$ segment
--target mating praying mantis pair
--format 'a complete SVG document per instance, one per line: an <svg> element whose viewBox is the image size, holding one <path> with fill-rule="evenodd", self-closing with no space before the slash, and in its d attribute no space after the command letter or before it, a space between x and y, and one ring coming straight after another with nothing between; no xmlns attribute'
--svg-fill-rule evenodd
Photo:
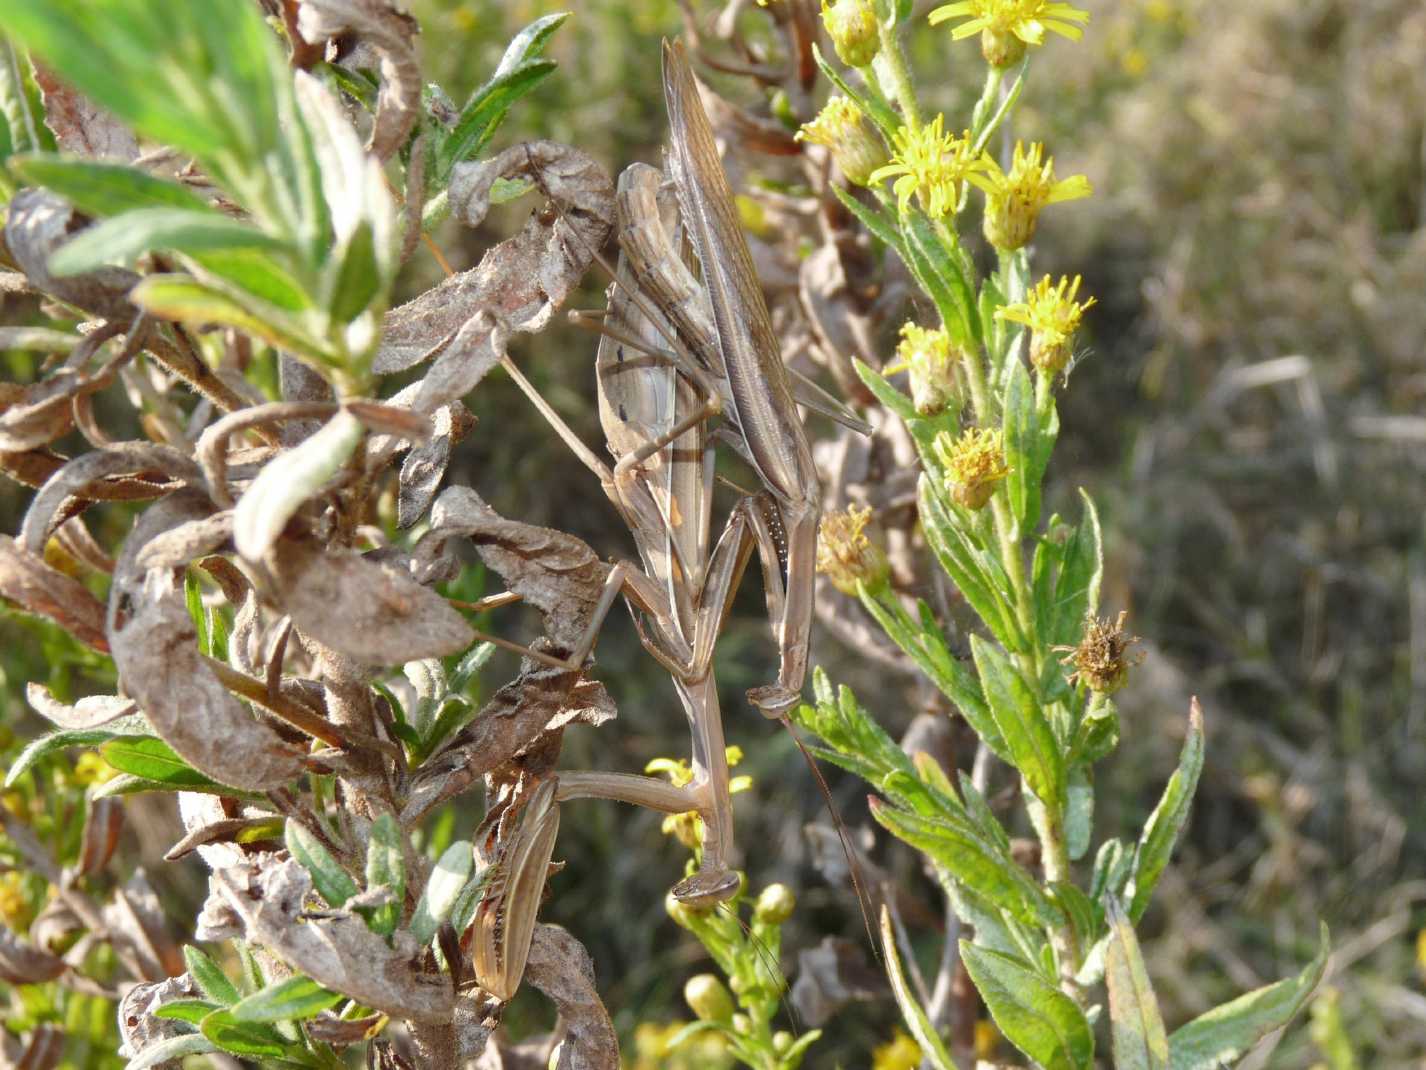
<svg viewBox="0 0 1426 1070"><path fill-rule="evenodd" d="M703 276L695 280L669 223L676 215L658 170L637 163L620 175L618 196L621 253L596 361L601 422L616 463L611 469L584 445L516 372L516 381L600 482L634 535L642 566L623 561L612 567L603 610L623 593L646 648L670 673L691 725L693 780L681 788L651 777L599 772L561 772L554 790L537 792L508 850L509 870L496 872L499 895L488 896L478 920L475 967L482 985L498 995L518 985L554 840L558 800L586 797L616 799L671 813L698 811L704 823L700 869L674 886L673 897L690 906L713 906L735 896L740 880L730 866L733 827L724 739L712 662L714 644L753 549L762 563L769 613L780 656L777 683L752 689L747 697L766 717L784 720L799 699L807 668L813 607L820 484L757 275L683 45L664 42L663 83L671 130L669 164L683 229ZM722 436L752 465L765 489L739 501L715 545L710 546L714 456L709 421L720 414L729 419ZM805 400L854 426L862 426L833 400L803 379L796 384ZM562 665L582 667L599 623L597 615L586 638Z"/></svg>

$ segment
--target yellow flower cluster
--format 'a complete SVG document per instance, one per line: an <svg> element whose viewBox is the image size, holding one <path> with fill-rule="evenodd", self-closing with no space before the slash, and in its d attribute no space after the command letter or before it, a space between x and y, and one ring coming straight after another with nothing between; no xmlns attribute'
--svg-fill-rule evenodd
<svg viewBox="0 0 1426 1070"><path fill-rule="evenodd" d="M893 137L893 155L891 163L879 168L870 175L870 182L879 182L887 178L896 178L893 188L903 212L913 196L918 197L924 210L933 217L942 218L957 211L965 182L973 176L993 170L994 163L983 150L976 151L968 130L959 138L944 132L944 116L939 114L931 123L916 127L902 126Z"/></svg>
<svg viewBox="0 0 1426 1070"><path fill-rule="evenodd" d="M946 431L938 435L933 444L934 452L945 471L948 492L956 503L972 511L982 509L989 501L997 485L1008 473L1004 453L1002 433L997 429L969 428L955 439Z"/></svg>
<svg viewBox="0 0 1426 1070"><path fill-rule="evenodd" d="M963 19L953 30L952 39L959 40L980 33L982 37L982 51L987 62L996 67L1005 67L1020 61L1027 46L1041 46L1047 30L1076 41L1083 35L1079 24L1088 23L1089 13L1059 0L959 0L933 10L928 17L932 26L954 19Z"/></svg>

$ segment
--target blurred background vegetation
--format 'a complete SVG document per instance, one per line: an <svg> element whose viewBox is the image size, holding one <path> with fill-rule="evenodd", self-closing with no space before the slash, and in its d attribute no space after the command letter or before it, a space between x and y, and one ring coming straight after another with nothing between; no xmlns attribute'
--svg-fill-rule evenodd
<svg viewBox="0 0 1426 1070"><path fill-rule="evenodd" d="M1176 759L1190 693L1207 710L1208 756L1188 837L1144 926L1145 956L1170 1024L1301 966L1321 916L1333 927L1340 1018L1361 1067L1422 1066L1426 1043L1426 530L1426 5L1409 0L1084 0L1094 17L1082 44L1055 41L1036 58L1018 129L1047 143L1065 174L1088 173L1096 196L1040 229L1034 272L1081 274L1100 304L1089 314L1086 349L1060 401L1063 427L1050 478L1060 506L1082 485L1099 501L1107 540L1105 610L1126 608L1150 655L1121 699L1123 746L1102 768L1097 838L1141 825ZM703 953L663 915L662 896L684 861L653 816L604 803L565 812L557 855L571 863L546 914L586 941L622 1033L688 1016L678 993ZM674 0L585 0L551 44L562 69L509 117L501 143L542 135L582 146L614 172L635 159L658 163L665 119L655 73L659 39L682 25ZM737 801L744 861L755 888L777 878L797 888L802 906L785 932L786 968L829 932L866 945L850 889L829 885L813 866L802 827L820 816L816 792L788 737L748 709L741 695L772 663L753 583L719 655L730 741L742 745L756 787ZM505 514L574 531L605 555L628 555L627 537L598 487L503 378L491 377L471 401L480 422L450 478L473 485ZM567 737L564 765L631 770L682 747L683 720L667 680L616 614L598 648L599 671L620 704L616 725ZM459 100L488 75L514 30L559 4L466 0L414 0L429 75ZM0 722L6 765L38 725L22 699L26 680L48 681L61 696L100 689L112 669L76 658L48 627L0 613ZM519 342L515 355L588 442L597 441L590 337L559 327ZM157 863L178 830L169 799L133 798L127 855L148 865L176 920L192 917L206 880L200 862ZM980 86L980 57L921 24L910 43L923 98L947 106ZM813 651L898 733L917 711L911 694L823 634ZM841 1016L808 1065L867 1065L869 1050L891 1039L895 1010L887 998ZM1294 1029L1262 1066L1338 1066L1322 1027ZM443 234L440 244L458 269L470 265L523 206L476 232ZM43 888L12 873L0 877L0 916L23 925ZM936 911L935 886L884 842L875 853ZM870 826L860 789L829 770L838 807L850 827ZM49 768L51 801L95 771L62 759ZM14 532L26 495L0 485L0 530ZM402 286L413 295L440 277L434 260L417 256ZM101 1037L108 1024L83 1005L72 1027ZM599 305L602 282L591 276L583 306ZM43 814L47 797L5 800Z"/></svg>

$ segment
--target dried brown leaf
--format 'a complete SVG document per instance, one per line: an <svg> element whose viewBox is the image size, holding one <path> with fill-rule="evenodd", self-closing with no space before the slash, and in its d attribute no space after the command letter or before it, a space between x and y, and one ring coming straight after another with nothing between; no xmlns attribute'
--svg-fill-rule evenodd
<svg viewBox="0 0 1426 1070"><path fill-rule="evenodd" d="M213 884L243 920L249 940L260 945L323 986L391 1016L424 1023L449 1024L455 1003L448 976L420 971L420 950L407 932L398 929L391 948L384 939L368 929L363 919L345 912L332 912L319 917L306 915L305 907L312 885L306 870L294 860L278 862L274 856L262 856L261 863L247 863L215 872Z"/></svg>
<svg viewBox="0 0 1426 1070"><path fill-rule="evenodd" d="M143 570L180 568L200 557L205 557L225 547L230 542L233 529L233 510L225 510L209 516L197 518L162 533L148 542L137 556L136 563Z"/></svg>
<svg viewBox="0 0 1426 1070"><path fill-rule="evenodd" d="M117 845L124 823L123 803L119 798L107 797L89 800L77 869L78 875L87 876L100 872L108 863Z"/></svg>
<svg viewBox="0 0 1426 1070"><path fill-rule="evenodd" d="M413 526L431 505L449 464L452 448L456 437L455 410L465 408L458 402L439 407L432 415L433 434L427 442L409 451L402 464L399 479L398 510L398 527L404 529Z"/></svg>
<svg viewBox="0 0 1426 1070"><path fill-rule="evenodd" d="M61 975L66 969L65 963L58 957L35 947L6 928L0 925L0 979L12 984L34 984L52 980Z"/></svg>
<svg viewBox="0 0 1426 1070"><path fill-rule="evenodd" d="M190 1027L175 1019L156 1018L154 1013L165 1004L177 1001L199 998L200 993L191 977L185 973L155 982L138 984L128 991L120 1002L118 1019L122 1042L117 1054L131 1060L147 1048L188 1031Z"/></svg>
<svg viewBox="0 0 1426 1070"><path fill-rule="evenodd" d="M26 686L27 701L35 711L61 728L72 730L89 730L103 725L118 718L135 713L138 709L132 699L120 696L100 695L83 697L72 705L59 702L45 685L30 681Z"/></svg>
<svg viewBox="0 0 1426 1070"><path fill-rule="evenodd" d="M139 145L133 134L110 113L59 80L48 68L36 63L34 67L35 81L41 91L45 114L44 119L62 150L84 157L129 162L139 158Z"/></svg>
<svg viewBox="0 0 1426 1070"><path fill-rule="evenodd" d="M544 924L536 926L525 973L527 981L554 1002L566 1033L555 1070L617 1070L620 1065L618 1042L611 1020L597 993L592 960L582 944L560 926Z"/></svg>
<svg viewBox="0 0 1426 1070"><path fill-rule="evenodd" d="M131 321L137 311L126 296L139 279L138 275L126 269L107 267L79 275L54 277L48 271L49 258L84 224L67 202L46 190L21 189L10 201L4 236L6 244L14 260L35 288L104 318Z"/></svg>
<svg viewBox="0 0 1426 1070"><path fill-rule="evenodd" d="M143 870L139 868L121 888L115 890L114 899L103 908L103 915L111 941L127 949L130 953L126 960L138 963L148 981L158 981L182 973L184 961L178 945L172 937L157 895Z"/></svg>
<svg viewBox="0 0 1426 1070"><path fill-rule="evenodd" d="M304 1031L316 1041L329 1044L339 1049L367 1040L383 1027L387 1020L386 1016L378 1014L354 1019L344 1019L329 1011L325 1011L303 1023Z"/></svg>
<svg viewBox="0 0 1426 1070"><path fill-rule="evenodd" d="M47 617L59 624L76 639L101 652L109 653L109 643L105 631L103 606L80 582L48 566L40 557L25 550L10 537L0 535L0 595L14 602L24 611Z"/></svg>
<svg viewBox="0 0 1426 1070"><path fill-rule="evenodd" d="M470 646L475 636L460 614L437 593L417 583L410 575L387 565L366 560L352 550L324 550L312 544L284 540L265 559L274 581L274 593L299 629L312 638L356 660L367 664L396 665L417 659L454 653Z"/></svg>
<svg viewBox="0 0 1426 1070"><path fill-rule="evenodd" d="M65 1033L61 1027L46 1024L36 1026L30 1033L22 1046L16 1040L11 1051L12 1036L7 1033L3 1057L6 1070L54 1070L64 1053Z"/></svg>

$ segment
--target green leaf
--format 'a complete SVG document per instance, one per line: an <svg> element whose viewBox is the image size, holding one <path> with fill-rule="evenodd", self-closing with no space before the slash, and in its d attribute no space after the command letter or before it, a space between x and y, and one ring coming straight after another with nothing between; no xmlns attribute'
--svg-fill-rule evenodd
<svg viewBox="0 0 1426 1070"><path fill-rule="evenodd" d="M862 91L848 83L834 66L827 61L815 42L812 48L814 60L822 72L841 94L852 100L875 124L881 131L888 144L902 124L899 116L886 102L873 92Z"/></svg>
<svg viewBox="0 0 1426 1070"><path fill-rule="evenodd" d="M121 772L162 785L171 790L219 786L216 781L192 768L163 740L152 737L131 737L111 740L100 748L100 754L108 764Z"/></svg>
<svg viewBox="0 0 1426 1070"><path fill-rule="evenodd" d="M505 59L490 80L476 92L466 104L439 153L437 178L442 185L454 164L476 157L487 144L511 107L553 73L558 64L552 60L533 56L506 67ZM563 14L540 21L563 20ZM508 48L506 58L512 55Z"/></svg>
<svg viewBox="0 0 1426 1070"><path fill-rule="evenodd" d="M1012 359L1004 399L1003 436L1008 472L1006 479L1007 493L1012 512L1022 532L1033 531L1038 524L1041 505L1041 486L1058 430L1058 419L1052 399L1042 425L1036 406L1035 389L1023 363L1018 359Z"/></svg>
<svg viewBox="0 0 1426 1070"><path fill-rule="evenodd" d="M1090 497L1081 488L1080 495L1084 503L1085 515L1062 552L1062 562L1056 578L1051 629L1048 641L1051 645L1074 645L1078 642L1086 617L1097 610L1102 572L1101 531L1097 512Z"/></svg>
<svg viewBox="0 0 1426 1070"><path fill-rule="evenodd" d="M419 944L425 945L431 941L440 925L449 917L458 897L470 878L473 867L472 847L468 841L461 840L451 844L437 861L426 886L415 908L410 924L410 931Z"/></svg>
<svg viewBox="0 0 1426 1070"><path fill-rule="evenodd" d="M331 991L303 975L295 975L243 998L229 1009L233 1021L249 1023L265 1023L306 1020L344 1000L345 996Z"/></svg>
<svg viewBox="0 0 1426 1070"><path fill-rule="evenodd" d="M983 794L977 789L971 777L958 770L957 774L961 797L965 811L982 835L997 845L1007 856L1010 849L1010 839L1004 828L995 816Z"/></svg>
<svg viewBox="0 0 1426 1070"><path fill-rule="evenodd" d="M11 42L0 38L0 115L3 119L8 141L6 157L11 153L25 153L54 148L54 137L43 122L42 107L33 86L24 58Z"/></svg>
<svg viewBox="0 0 1426 1070"><path fill-rule="evenodd" d="M1212 1070L1233 1063L1268 1034L1287 1025L1309 1000L1324 974L1330 949L1327 925L1320 927L1320 945L1316 957L1296 976L1262 987L1207 1012L1174 1032L1169 1038L1169 1065L1172 1070Z"/></svg>
<svg viewBox="0 0 1426 1070"><path fill-rule="evenodd" d="M980 345L981 328L974 290L971 283L973 268L959 246L948 247L942 233L918 207L909 204L901 214L901 230L904 240L902 250L907 266L936 306L953 344L969 350Z"/></svg>
<svg viewBox="0 0 1426 1070"><path fill-rule="evenodd" d="M880 918L880 929L888 979L905 1024L924 1056L936 1070L957 1070L956 1065L941 1041L934 1027L907 982L900 960L888 908L883 905Z"/></svg>
<svg viewBox="0 0 1426 1070"><path fill-rule="evenodd" d="M1046 1070L1088 1070L1093 1064L1094 1039L1087 1020L1076 1003L1040 975L1013 957L961 940L960 945L962 960L1002 1034L1027 1056Z"/></svg>
<svg viewBox="0 0 1426 1070"><path fill-rule="evenodd" d="M367 920L368 927L382 936L391 936L399 923L405 894L404 837L394 817L388 813L383 813L373 822L370 832L366 865L366 883L368 890L384 887L391 891L393 897L389 903L373 911Z"/></svg>
<svg viewBox="0 0 1426 1070"><path fill-rule="evenodd" d="M220 1008L219 1004L207 1000L195 999L182 999L166 1003L153 1012L153 1017L181 1021L197 1026L211 1012Z"/></svg>
<svg viewBox="0 0 1426 1070"><path fill-rule="evenodd" d="M19 754L6 773L5 787L12 787L31 767L47 756L72 747L95 747L121 736L149 736L153 731L141 713L117 719L98 728L77 730L60 730L43 735L30 742Z"/></svg>
<svg viewBox="0 0 1426 1070"><path fill-rule="evenodd" d="M286 824L285 842L291 854L308 872L319 895L333 908L341 908L358 890L355 882L337 862L326 848L306 826L290 818Z"/></svg>
<svg viewBox="0 0 1426 1070"><path fill-rule="evenodd" d="M1133 867L1126 893L1129 899L1129 918L1136 923L1146 910L1159 879L1171 856L1179 835L1187 820L1204 759L1204 731L1202 711L1195 699L1191 700L1188 731L1177 768L1171 776L1157 805L1147 821L1135 852Z"/></svg>
<svg viewBox="0 0 1426 1070"><path fill-rule="evenodd" d="M263 250L232 248L191 254L190 259L202 269L199 273L220 288L223 282L234 287L239 295L237 300L240 306L245 298L261 311L266 306L283 313L302 313L315 308L312 299L290 271Z"/></svg>
<svg viewBox="0 0 1426 1070"><path fill-rule="evenodd" d="M258 803L268 803L266 796L257 792L243 791L209 780L192 783L165 782L127 773L123 773L91 788L88 793L89 799L97 799L153 792L187 791L233 798Z"/></svg>
<svg viewBox="0 0 1426 1070"><path fill-rule="evenodd" d="M934 863L959 883L995 906L1030 924L1057 924L1060 917L1044 897L1035 881L996 844L982 836L967 818L948 813L937 816L923 815L873 799L869 801L874 819L898 837L929 856Z"/></svg>
<svg viewBox="0 0 1426 1070"><path fill-rule="evenodd" d="M1067 799L1065 815L1065 828L1067 852L1071 861L1077 861L1085 855L1091 843L1095 794L1090 770L1083 765L1070 768L1067 784Z"/></svg>
<svg viewBox="0 0 1426 1070"><path fill-rule="evenodd" d="M214 211L164 207L153 207L134 210L108 219L82 231L50 257L49 268L56 275L79 274L113 262L131 265L138 256L153 251L196 253L214 250L258 249L276 253L292 252L287 244L262 232L249 223L222 215Z"/></svg>
<svg viewBox="0 0 1426 1070"><path fill-rule="evenodd" d="M1024 644L1014 612L1005 595L1011 585L998 564L973 544L962 529L959 517L952 512L928 473L923 473L918 481L918 506L927 540L942 567L960 592L990 630L1007 648L1017 649Z"/></svg>
<svg viewBox="0 0 1426 1070"><path fill-rule="evenodd" d="M233 1054L264 1056L280 1058L291 1053L293 1045L272 1027L262 1024L237 1021L228 1008L211 1012L200 1024L202 1035L224 1050Z"/></svg>
<svg viewBox="0 0 1426 1070"><path fill-rule="evenodd" d="M45 154L32 154L11 159L8 166L27 184L45 187L66 199L80 211L97 218L105 218L140 209L164 207L182 209L212 215L216 214L204 199L177 182L153 176L140 169L119 164Z"/></svg>
<svg viewBox="0 0 1426 1070"><path fill-rule="evenodd" d="M191 945L185 945L182 950L188 972L205 996L221 1006L228 1006L238 1001L239 995L237 989L213 960L200 949Z"/></svg>
<svg viewBox="0 0 1426 1070"><path fill-rule="evenodd" d="M348 410L342 408L321 428L296 446L281 453L265 465L240 499L234 512L233 539L238 552L250 560L259 560L279 537L287 523L302 505L342 468L365 435L364 424Z"/></svg>
<svg viewBox="0 0 1426 1070"><path fill-rule="evenodd" d="M876 238L889 247L898 251L904 261L903 242L896 221L892 215L884 209L874 208L859 200L855 195L838 185L832 184L831 189L843 206L857 218Z"/></svg>
<svg viewBox="0 0 1426 1070"><path fill-rule="evenodd" d="M198 327L209 325L231 326L280 349L286 350L319 365L325 361L326 354L283 309L223 287L214 281L202 281L185 274L157 274L143 279L129 294L131 301L161 318L174 320Z"/></svg>
<svg viewBox="0 0 1426 1070"><path fill-rule="evenodd" d="M373 231L370 221L362 220L342 248L334 253L333 263L335 268L330 277L327 307L333 320L339 323L349 323L366 310L382 291L383 279L377 259Z"/></svg>
<svg viewBox="0 0 1426 1070"><path fill-rule="evenodd" d="M162 1040L146 1047L140 1053L125 1064L125 1070L148 1070L173 1063L180 1064L186 1056L212 1053L221 1050L214 1042L199 1034L186 1034Z"/></svg>
<svg viewBox="0 0 1426 1070"><path fill-rule="evenodd" d="M853 366L859 377L868 389L886 408L906 422L917 419L917 414L909 396L896 389L885 377L858 358L853 357Z"/></svg>
<svg viewBox="0 0 1426 1070"><path fill-rule="evenodd" d="M1011 764L1020 771L1031 791L1055 813L1064 806L1065 774L1063 758L1053 732L1041 709L1034 693L1016 668L1002 652L976 635L971 635L971 649L990 712L1010 757Z"/></svg>
<svg viewBox="0 0 1426 1070"><path fill-rule="evenodd" d="M211 656L211 649L207 632L207 613L203 605L201 584L194 570L190 569L185 572L184 583L185 606L196 631L198 647L203 654Z"/></svg>
<svg viewBox="0 0 1426 1070"><path fill-rule="evenodd" d="M1169 1063L1169 1047L1165 1029L1134 930L1118 901L1111 897L1106 904L1111 936L1106 955L1106 981L1116 1070L1167 1070Z"/></svg>
<svg viewBox="0 0 1426 1070"><path fill-rule="evenodd" d="M813 672L814 693L817 699L816 706L801 705L795 715L797 723L816 734L830 746L831 750L821 750L821 754L836 765L878 787L892 774L899 773L914 782L919 782L914 766L903 750L860 705L851 689L842 685L834 696L829 679L820 667Z"/></svg>

